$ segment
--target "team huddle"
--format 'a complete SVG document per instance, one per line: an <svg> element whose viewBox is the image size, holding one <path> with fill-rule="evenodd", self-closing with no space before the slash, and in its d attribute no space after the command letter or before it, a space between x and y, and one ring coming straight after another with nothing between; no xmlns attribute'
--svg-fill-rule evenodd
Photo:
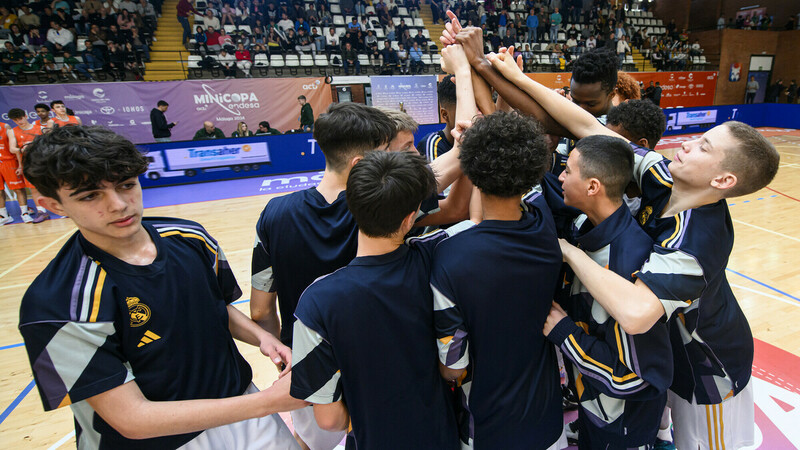
<svg viewBox="0 0 800 450"><path fill-rule="evenodd" d="M671 161L652 150L664 131L664 114L649 101L631 100L609 109L616 78L616 60L596 51L585 54L574 66L594 68L573 74L572 101L525 76L510 50L484 56L480 29L462 28L453 20L441 38L443 68L451 74L438 87L445 128L412 147L416 123L407 115L354 103L333 104L315 123L313 135L325 156L326 169L319 186L269 200L257 223L251 270L250 319L231 304L243 294L218 242L198 223L174 218L144 217L139 179L148 161L128 140L100 127L64 126L32 139L20 153L24 176L37 190L37 204L74 221L78 230L27 290L21 306L20 327L45 410L72 406L79 448L307 448L332 450L343 440L352 449L565 449L567 429L584 449L654 448L658 441L673 441L678 449L738 448L753 444L752 334L724 275L734 236L726 198L752 193L767 185L778 171L779 154L752 126L730 121L683 145ZM234 338L255 346L280 370L279 380L260 392L252 383L252 369L236 348ZM564 425L558 354L562 355L579 408L577 423ZM294 437L277 412L291 411Z"/></svg>

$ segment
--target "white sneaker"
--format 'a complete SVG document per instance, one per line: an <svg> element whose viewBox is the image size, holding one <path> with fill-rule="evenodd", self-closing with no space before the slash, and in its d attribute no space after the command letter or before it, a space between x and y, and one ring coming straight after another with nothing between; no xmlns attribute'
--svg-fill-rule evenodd
<svg viewBox="0 0 800 450"><path fill-rule="evenodd" d="M0 216L0 226L13 222L14 220L12 217L8 216Z"/></svg>
<svg viewBox="0 0 800 450"><path fill-rule="evenodd" d="M33 222L33 218L31 215L30 210L27 211L21 214L21 217L24 223L29 223Z"/></svg>

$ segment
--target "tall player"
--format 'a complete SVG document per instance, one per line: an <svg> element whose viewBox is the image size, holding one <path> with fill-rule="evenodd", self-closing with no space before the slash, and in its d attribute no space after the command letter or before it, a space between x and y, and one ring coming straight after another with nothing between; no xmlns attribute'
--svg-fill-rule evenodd
<svg viewBox="0 0 800 450"><path fill-rule="evenodd" d="M82 124L80 117L71 115L69 115L66 107L62 100L55 100L50 103L50 106L55 114L55 117L52 119L55 124L59 126L80 125Z"/></svg>
<svg viewBox="0 0 800 450"><path fill-rule="evenodd" d="M668 319L675 371L669 395L676 448L713 448L718 441L724 447L737 448L754 444L754 404L751 379L753 340L749 325L726 279L725 270L733 244L733 227L726 199L755 192L768 184L777 173L780 157L775 147L753 128L740 122L730 121L706 131L698 140L684 142L672 162L656 152L636 152L634 177L642 190L642 206L636 218L656 243L647 261L638 272L635 284L600 266L574 246L562 242L564 257L596 301L617 320L625 331L631 334L643 333L664 316ZM510 80L521 87L556 119L578 136L597 134L619 135L598 124L592 116L521 73L511 57L503 56L492 57L494 65Z"/></svg>
<svg viewBox="0 0 800 450"><path fill-rule="evenodd" d="M30 123L24 110L17 108L9 110L8 116L17 126L10 130L7 130L7 136L11 153L17 155L19 166L17 170L22 180L29 189L36 205L36 213L29 222L23 215L23 220L27 222L40 223L50 218L49 214L45 208L40 204L39 200L41 196L35 186L26 180L22 173L22 168L23 154L27 146L38 136L42 134L42 128L36 126ZM23 210L27 212L27 204ZM20 204L21 210L24 205Z"/></svg>
<svg viewBox="0 0 800 450"><path fill-rule="evenodd" d="M274 362L291 362L290 351L230 304L242 294L218 243L198 223L174 218L144 218L139 177L146 169L147 161L131 142L102 127L62 126L35 140L25 154L25 176L43 192L39 202L61 215L69 216L78 229L26 292L20 307L20 329L45 410L51 410L69 405L74 413L78 448L126 449L157 448L209 449L224 448L295 449L298 445L277 413L304 405L288 395L290 376L284 376L271 388L260 392L251 384L252 370L237 349L234 338L257 346Z"/></svg>
<svg viewBox="0 0 800 450"><path fill-rule="evenodd" d="M21 212L21 218L23 222L33 222L27 203L27 196L25 190L25 184L20 170L19 159L22 155L10 152L9 135L13 133L7 124L3 123L3 131L0 135L0 191L0 221L0 225L4 225L10 223L14 220L8 212L6 206L6 196L3 188L3 184L7 184L9 189L14 191L20 206Z"/></svg>

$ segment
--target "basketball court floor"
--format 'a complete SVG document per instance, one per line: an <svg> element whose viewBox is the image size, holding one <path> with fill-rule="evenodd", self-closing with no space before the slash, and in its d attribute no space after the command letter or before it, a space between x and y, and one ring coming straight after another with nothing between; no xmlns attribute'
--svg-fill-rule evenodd
<svg viewBox="0 0 800 450"><path fill-rule="evenodd" d="M756 406L757 448L770 449L800 448L800 281L800 165L800 130L761 128L782 154L780 169L773 183L759 192L729 201L736 233L736 240L727 271L727 276L752 327L756 352L753 370ZM18 325L20 300L28 285L55 255L75 229L69 219L57 219L36 225L15 223L0 227L0 448L33 448L38 449L75 448L73 419L69 407L45 414L34 384ZM245 294L236 306L248 314L250 258L256 220L269 198L314 185L311 173L282 176L144 190L145 214L151 216L175 216L200 222L220 242ZM254 381L258 387L267 387L278 377L275 368L255 347L240 343L240 349L254 369ZM692 135L664 137L657 149L670 157L681 143Z"/></svg>

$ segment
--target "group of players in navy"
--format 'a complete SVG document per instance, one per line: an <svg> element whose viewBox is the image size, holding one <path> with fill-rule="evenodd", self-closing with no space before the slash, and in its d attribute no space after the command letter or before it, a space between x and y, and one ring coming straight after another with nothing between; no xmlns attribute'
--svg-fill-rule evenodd
<svg viewBox="0 0 800 450"><path fill-rule="evenodd" d="M647 101L628 101L610 110L616 75L616 57L593 52L576 61L570 100L523 75L511 51L484 55L480 29L463 28L453 19L441 37L443 67L452 74L438 86L445 130L425 138L414 151L408 137L417 128L409 116L352 103L332 105L315 123L314 135L325 156L326 168L319 186L269 200L258 221L252 259L250 319L231 304L242 294L219 243L198 223L174 218L144 217L139 179L148 162L130 142L103 127L66 126L35 138L23 151L24 176L40 192L39 204L74 221L78 230L31 285L21 302L20 327L45 410L71 405L79 448L334 448L346 437L347 449L565 448L567 430L587 449L653 448L659 440L673 440L679 449L739 448L753 443L752 335L724 274L734 235L726 198L752 193L768 184L778 171L779 154L755 129L738 122L725 123L682 145L672 162L652 150L664 130L664 113ZM278 381L260 392L252 383L252 370L237 349L234 339L256 346L280 371ZM568 365L569 383L580 405L577 423L564 426L558 352ZM291 410L295 436L276 413Z"/></svg>

